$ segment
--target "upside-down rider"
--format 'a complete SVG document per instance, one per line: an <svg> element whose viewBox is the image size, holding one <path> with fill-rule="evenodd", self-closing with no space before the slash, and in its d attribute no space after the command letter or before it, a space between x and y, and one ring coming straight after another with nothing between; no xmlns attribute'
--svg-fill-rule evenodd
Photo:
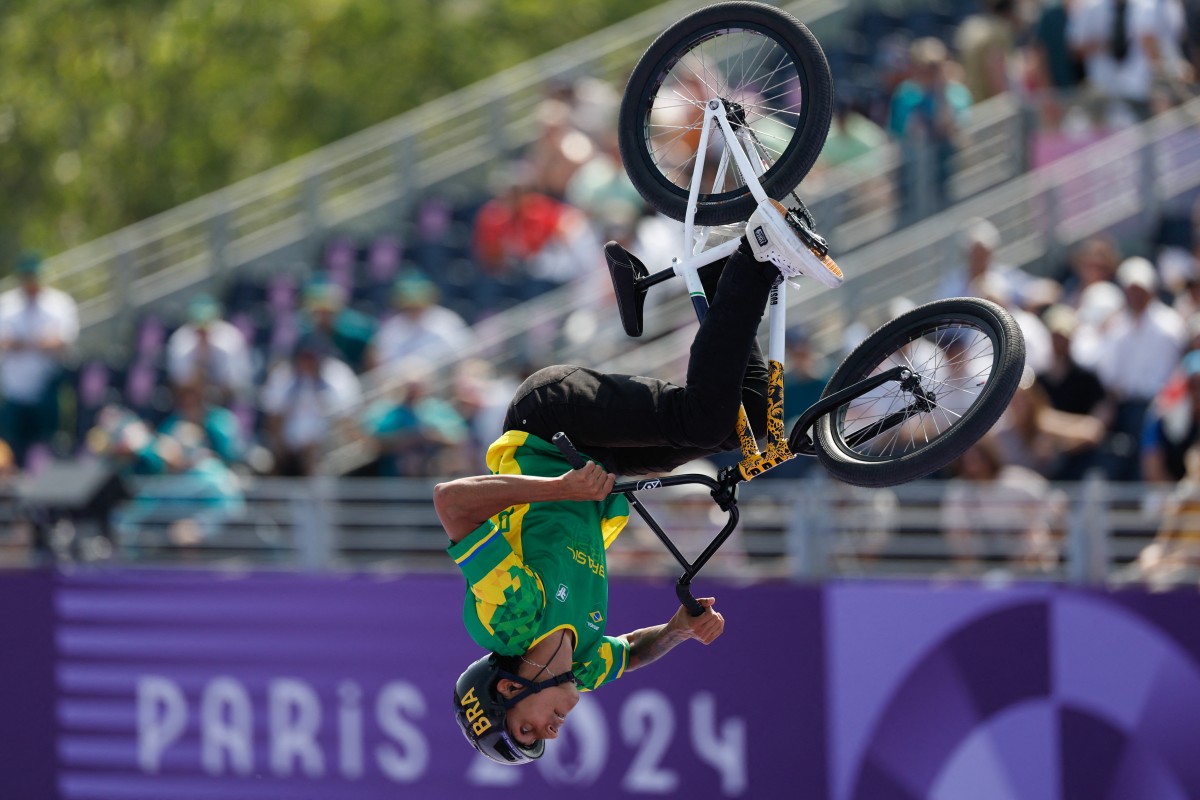
<svg viewBox="0 0 1200 800"><path fill-rule="evenodd" d="M831 259L809 245L814 236L793 213L774 201L761 204L750 217L740 245L725 261L702 269L700 276L711 304L694 337L684 387L648 377L606 374L578 366L552 366L534 373L519 387L507 411L503 434L487 450L489 474L458 479L436 485L433 503L450 540L448 551L467 581L463 620L470 636L489 652L466 668L455 684L455 716L469 743L492 760L507 764L527 763L543 755L546 739L557 738L581 691L592 690L655 661L688 638L710 645L725 629L713 598L698 598L705 611L694 618L681 606L666 623L617 636L606 635L608 588L605 552L627 521L630 506L623 495L610 495L616 476L662 473L695 458L739 448L736 427L740 404L750 419L766 418L768 373L756 336L773 285L782 278L809 276L828 286L840 285L843 276ZM605 247L623 326L632 336L641 332L644 265L614 242ZM564 431L588 462L575 470L550 439Z"/></svg>

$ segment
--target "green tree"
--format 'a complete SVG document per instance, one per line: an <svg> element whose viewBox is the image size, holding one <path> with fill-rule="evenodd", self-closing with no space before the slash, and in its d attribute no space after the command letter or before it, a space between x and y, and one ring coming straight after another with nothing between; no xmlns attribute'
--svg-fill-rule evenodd
<svg viewBox="0 0 1200 800"><path fill-rule="evenodd" d="M575 0L567 6L552 0L345 0L6 0L0 10L0 131L0 263L8 265L17 246L57 252L148 217L386 119L626 17L652 4L642 0Z"/></svg>

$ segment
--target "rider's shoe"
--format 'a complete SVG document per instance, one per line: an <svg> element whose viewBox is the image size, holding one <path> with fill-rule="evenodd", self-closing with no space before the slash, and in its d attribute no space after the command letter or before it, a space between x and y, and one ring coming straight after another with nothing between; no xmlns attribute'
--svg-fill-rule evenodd
<svg viewBox="0 0 1200 800"><path fill-rule="evenodd" d="M648 276L648 271L639 259L615 241L610 241L603 247L614 289L619 313L624 330L630 337L640 337L643 331L643 310L646 288L639 285L640 280Z"/></svg>
<svg viewBox="0 0 1200 800"><path fill-rule="evenodd" d="M839 287L844 279L842 271L828 255L824 240L808 229L795 215L774 199L761 202L748 221L745 234L757 260L772 263L785 278L810 277L831 288Z"/></svg>

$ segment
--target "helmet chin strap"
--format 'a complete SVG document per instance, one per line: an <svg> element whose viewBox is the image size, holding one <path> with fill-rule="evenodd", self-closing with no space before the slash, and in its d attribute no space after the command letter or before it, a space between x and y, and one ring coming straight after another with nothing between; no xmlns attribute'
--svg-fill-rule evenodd
<svg viewBox="0 0 1200 800"><path fill-rule="evenodd" d="M504 701L503 705L505 709L509 709L521 700L530 695L567 682L576 683L576 678L571 670L543 681L537 682L531 682L519 676L500 669L499 675L525 687L522 691L513 697Z"/></svg>

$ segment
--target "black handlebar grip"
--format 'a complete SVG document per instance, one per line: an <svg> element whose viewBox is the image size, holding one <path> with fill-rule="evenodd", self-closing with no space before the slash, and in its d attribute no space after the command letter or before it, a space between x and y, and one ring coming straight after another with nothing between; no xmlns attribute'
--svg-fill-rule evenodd
<svg viewBox="0 0 1200 800"><path fill-rule="evenodd" d="M676 586L677 595L681 603L687 610L691 616L697 617L703 614L705 609L691 593L689 584L679 582Z"/></svg>
<svg viewBox="0 0 1200 800"><path fill-rule="evenodd" d="M574 446L567 435L563 432L557 432L552 437L552 442L563 454L573 468L576 469L582 468L587 462L579 453Z"/></svg>

